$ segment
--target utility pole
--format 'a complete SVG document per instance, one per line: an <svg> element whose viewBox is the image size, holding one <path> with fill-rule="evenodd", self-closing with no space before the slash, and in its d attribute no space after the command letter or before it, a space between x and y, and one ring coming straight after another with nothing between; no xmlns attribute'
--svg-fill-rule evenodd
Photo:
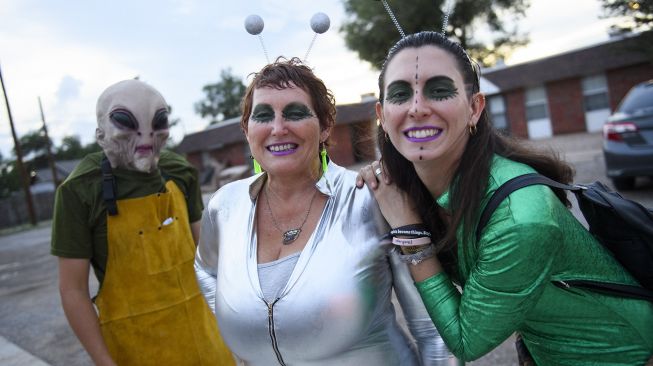
<svg viewBox="0 0 653 366"><path fill-rule="evenodd" d="M2 88L5 100L7 111L15 146L17 166L18 169L22 178L26 201L28 208L28 213L30 218L31 224L35 226L37 222L29 186L29 178L22 162L22 153L19 141L16 134L13 122L11 111L2 75L1 68L0 70L0 84Z"/></svg>
<svg viewBox="0 0 653 366"><path fill-rule="evenodd" d="M48 160L52 175L53 182L55 189L59 185L59 181L55 164L55 161L51 152L51 148L52 144L48 134L46 123L42 106L41 99L42 98L38 97L39 106L43 125L42 128L45 136L46 142L46 152Z"/></svg>

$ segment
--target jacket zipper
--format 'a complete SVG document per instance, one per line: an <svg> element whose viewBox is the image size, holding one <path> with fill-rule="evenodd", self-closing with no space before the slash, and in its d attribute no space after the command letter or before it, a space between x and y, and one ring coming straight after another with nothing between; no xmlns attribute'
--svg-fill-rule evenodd
<svg viewBox="0 0 653 366"><path fill-rule="evenodd" d="M276 298L271 304L264 300L263 300L268 308L268 328L272 346L278 361L281 366L286 366L286 365L278 348L278 346L274 326L273 308L276 303L280 298Z"/></svg>

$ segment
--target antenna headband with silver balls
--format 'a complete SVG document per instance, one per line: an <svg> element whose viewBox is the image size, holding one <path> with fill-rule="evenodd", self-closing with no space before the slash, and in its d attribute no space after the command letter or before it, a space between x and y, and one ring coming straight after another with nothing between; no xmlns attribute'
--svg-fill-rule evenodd
<svg viewBox="0 0 653 366"><path fill-rule="evenodd" d="M443 8L442 8L444 16L442 26L442 30L441 32L442 36L446 36L446 32L448 25L449 18L453 10L455 4L455 0L445 0L443 4ZM386 11L390 17L395 26L403 39L406 36L397 19L386 0L381 0L382 3Z"/></svg>
<svg viewBox="0 0 653 366"><path fill-rule="evenodd" d="M328 16L322 12L318 12L311 17L310 21L310 25L315 34L307 50L303 60L305 63L318 35L324 33L330 28L330 20ZM261 34L264 28L264 21L259 15L249 15L245 20L245 28L248 33L258 36L259 40L268 64L271 63L265 46Z"/></svg>

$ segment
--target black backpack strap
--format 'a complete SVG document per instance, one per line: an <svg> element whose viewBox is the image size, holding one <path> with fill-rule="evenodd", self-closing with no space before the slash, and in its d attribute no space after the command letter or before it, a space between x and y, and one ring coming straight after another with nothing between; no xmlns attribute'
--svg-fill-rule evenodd
<svg viewBox="0 0 653 366"><path fill-rule="evenodd" d="M530 173L513 178L500 186L492 195L481 214L476 230L476 240L479 241L483 230L489 221L493 213L501 202L513 192L520 189L528 186L541 184L547 186L571 191L575 193L585 190L585 187L578 185L569 185L557 182L545 176L535 173ZM653 301L653 292L642 287L601 282L580 280L564 281L564 286L582 288L615 296ZM556 281L553 283L561 287L562 282Z"/></svg>
<svg viewBox="0 0 653 366"><path fill-rule="evenodd" d="M515 191L528 186L541 184L556 188L558 188L573 191L578 191L584 189L582 186L573 186L557 182L545 176L535 173L531 173L529 174L521 175L511 179L503 184L495 191L482 212L476 230L476 241L480 240L481 233L487 224L493 213L501 202L512 193Z"/></svg>
<svg viewBox="0 0 653 366"><path fill-rule="evenodd" d="M586 280L570 280L566 281L553 281L554 285L563 288L581 288L609 295L642 300L653 302L653 293L642 287L631 285L627 285L611 283Z"/></svg>
<svg viewBox="0 0 653 366"><path fill-rule="evenodd" d="M103 156L101 163L102 179L102 196L109 215L113 216L118 214L116 202L116 184L115 180L110 163L107 157Z"/></svg>

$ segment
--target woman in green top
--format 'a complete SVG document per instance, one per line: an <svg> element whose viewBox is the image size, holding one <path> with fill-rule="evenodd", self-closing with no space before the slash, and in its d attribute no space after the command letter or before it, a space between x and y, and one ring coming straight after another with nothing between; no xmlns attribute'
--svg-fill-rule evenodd
<svg viewBox="0 0 653 366"><path fill-rule="evenodd" d="M500 185L515 176L536 171L562 183L572 181L573 169L556 157L531 151L496 133L490 124L483 95L479 91L479 71L460 46L435 32L422 32L402 38L389 52L379 78L380 97L375 109L381 124L379 139L382 159L362 169L358 185L365 183L373 190L387 221L393 228L418 224L417 231L430 231L432 244L425 244L425 238L413 239L413 247L399 246L412 262L411 272L432 319L450 350L461 360L474 360L488 353L517 331L537 365L643 365L653 355L653 304L645 301L614 297L578 289L558 287L553 283L571 279L586 279L623 284L637 284L632 278L573 217L567 208L565 195L540 185L517 190L501 203L477 242L474 232L478 217L487 200ZM395 244L407 244L397 239L408 238L395 231ZM461 295L453 283L463 288Z"/></svg>

